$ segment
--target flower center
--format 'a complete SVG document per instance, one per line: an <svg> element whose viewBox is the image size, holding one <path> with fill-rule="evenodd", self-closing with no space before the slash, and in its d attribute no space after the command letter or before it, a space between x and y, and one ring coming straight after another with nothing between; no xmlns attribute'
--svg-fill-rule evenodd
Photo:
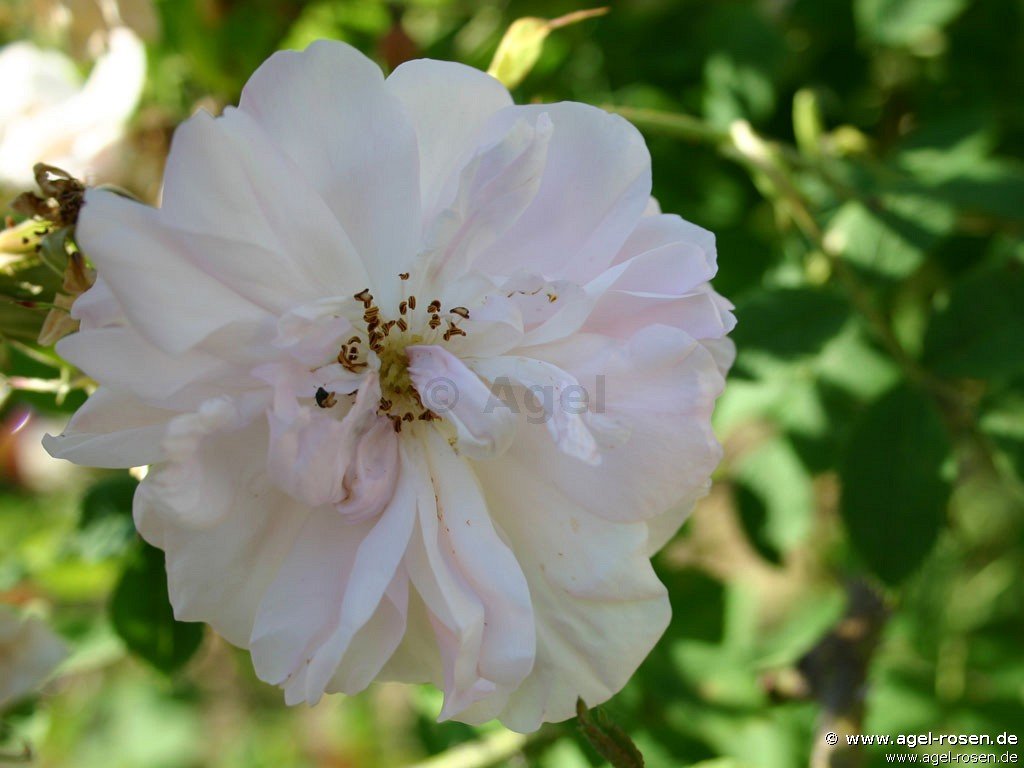
<svg viewBox="0 0 1024 768"><path fill-rule="evenodd" d="M368 367L370 350L376 354L379 364L378 372L381 391L378 412L392 421L396 432L401 432L402 424L418 420L431 421L442 418L425 406L409 375L407 347L412 345L433 344L467 334L458 324L460 320L469 318L469 310L464 307L453 307L442 313L440 299L434 299L423 307L412 294L401 300L393 319L383 317L368 288L352 297L362 305L364 330L354 335L342 345L337 357L338 363L351 372L360 373ZM317 393L317 403L323 407L334 405L333 392ZM404 281L408 279L408 272L398 276Z"/></svg>

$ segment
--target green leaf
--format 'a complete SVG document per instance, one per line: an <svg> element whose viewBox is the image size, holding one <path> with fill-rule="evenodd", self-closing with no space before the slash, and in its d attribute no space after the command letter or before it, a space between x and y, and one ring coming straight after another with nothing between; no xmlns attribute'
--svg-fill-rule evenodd
<svg viewBox="0 0 1024 768"><path fill-rule="evenodd" d="M841 206L832 219L825 234L825 243L852 265L884 277L896 279L908 276L921 265L927 252L952 230L955 218L951 208L941 202L927 197L904 195L882 197L877 208L870 208L858 201L850 201Z"/></svg>
<svg viewBox="0 0 1024 768"><path fill-rule="evenodd" d="M202 624L177 622L174 618L168 595L164 553L146 544L142 544L137 557L129 562L112 597L110 609L113 626L130 650L159 670L169 674L178 670L190 660L202 643L204 628Z"/></svg>
<svg viewBox="0 0 1024 768"><path fill-rule="evenodd" d="M739 322L732 335L741 356L759 353L775 358L789 360L810 356L820 351L827 341L837 334L847 319L849 312L848 306L842 297L832 291L801 288L786 288L756 293L737 303L736 313Z"/></svg>
<svg viewBox="0 0 1024 768"><path fill-rule="evenodd" d="M853 547L872 570L886 582L897 583L914 571L932 549L943 522L950 489L941 472L950 450L947 434L939 417L927 396L902 385L893 390L871 406L854 432L847 446L840 470L842 486L841 511Z"/></svg>
<svg viewBox="0 0 1024 768"><path fill-rule="evenodd" d="M132 502L138 482L126 472L101 479L88 489L82 501L78 527L79 533L76 540L79 549L87 559L96 560L123 552L129 544L135 540L135 530L132 518Z"/></svg>
<svg viewBox="0 0 1024 768"><path fill-rule="evenodd" d="M878 43L895 46L911 45L929 37L933 37L948 23L963 11L968 4L968 0L855 0L854 13L859 31L867 38Z"/></svg>
<svg viewBox="0 0 1024 768"><path fill-rule="evenodd" d="M996 392L985 399L980 408L979 427L992 441L996 450L997 457L1006 464L1017 480L1024 488L1024 386L1022 381L1013 381L1006 391Z"/></svg>
<svg viewBox="0 0 1024 768"><path fill-rule="evenodd" d="M763 527L753 533L755 540L762 539L778 553L787 553L802 543L810 532L813 520L814 501L811 477L788 439L781 435L766 441L737 461L734 471L736 480L754 494L764 505Z"/></svg>
<svg viewBox="0 0 1024 768"><path fill-rule="evenodd" d="M82 500L79 528L84 529L108 518L117 517L131 519L133 499L138 482L126 472L101 479L87 490Z"/></svg>
<svg viewBox="0 0 1024 768"><path fill-rule="evenodd" d="M526 17L518 19L511 24L502 39L487 72L510 89L517 87L531 71L541 54L544 42L550 32L556 29L607 13L608 8L597 8L574 12L551 20L533 17Z"/></svg>
<svg viewBox="0 0 1024 768"><path fill-rule="evenodd" d="M926 334L924 358L927 365L942 374L950 376L981 378L1009 377L1024 372L1024 264L1010 262L1001 267L985 271L964 279L955 286L945 309L934 316Z"/></svg>

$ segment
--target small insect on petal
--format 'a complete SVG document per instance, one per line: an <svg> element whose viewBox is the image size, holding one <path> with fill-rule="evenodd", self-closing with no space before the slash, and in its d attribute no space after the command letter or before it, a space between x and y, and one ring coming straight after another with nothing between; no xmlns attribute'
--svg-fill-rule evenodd
<svg viewBox="0 0 1024 768"><path fill-rule="evenodd" d="M315 395L315 400L318 406L322 408L328 408L333 407L337 402L336 393L327 391L324 387L319 387Z"/></svg>

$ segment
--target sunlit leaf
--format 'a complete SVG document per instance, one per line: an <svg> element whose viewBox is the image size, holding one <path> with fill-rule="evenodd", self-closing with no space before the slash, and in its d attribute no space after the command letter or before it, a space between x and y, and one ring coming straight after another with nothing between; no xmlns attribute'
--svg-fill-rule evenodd
<svg viewBox="0 0 1024 768"><path fill-rule="evenodd" d="M987 378L1010 376L1024 371L1024 265L1012 262L1002 267L985 271L964 279L954 287L947 306L933 318L925 339L925 357L927 362L938 371L949 376Z"/></svg>
<svg viewBox="0 0 1024 768"><path fill-rule="evenodd" d="M755 351L779 359L794 359L811 355L821 350L825 343L838 333L849 314L848 306L841 296L830 291L805 288L793 288L759 292L737 303L736 313L739 323L732 335L741 356Z"/></svg>
<svg viewBox="0 0 1024 768"><path fill-rule="evenodd" d="M881 199L877 207L871 208L859 201L851 201L844 204L830 221L825 237L826 244L850 263L860 268L887 278L902 278L914 272L923 262L928 251L937 244L940 238L952 230L954 218L951 208L936 200L914 196L890 196Z"/></svg>
<svg viewBox="0 0 1024 768"><path fill-rule="evenodd" d="M859 31L872 41L893 46L909 45L926 36L933 35L965 9L969 0L856 0L853 7Z"/></svg>
<svg viewBox="0 0 1024 768"><path fill-rule="evenodd" d="M777 552L784 553L801 543L809 533L813 520L814 500L811 478L788 440L778 436L765 442L739 459L734 469L736 478L764 504L764 521L756 536L761 537Z"/></svg>
<svg viewBox="0 0 1024 768"><path fill-rule="evenodd" d="M127 472L102 479L89 488L82 501L78 535L76 539L80 551L87 559L98 559L122 552L135 538L135 531L132 519L132 500L138 483Z"/></svg>

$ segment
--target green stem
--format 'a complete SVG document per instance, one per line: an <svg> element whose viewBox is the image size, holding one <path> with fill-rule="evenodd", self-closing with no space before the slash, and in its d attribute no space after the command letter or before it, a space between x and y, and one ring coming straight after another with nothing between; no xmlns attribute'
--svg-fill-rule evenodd
<svg viewBox="0 0 1024 768"><path fill-rule="evenodd" d="M665 112L661 110L612 105L603 105L602 108L610 112L621 115L641 129L697 143L724 144L729 141L729 134L712 126L701 119L685 114Z"/></svg>

